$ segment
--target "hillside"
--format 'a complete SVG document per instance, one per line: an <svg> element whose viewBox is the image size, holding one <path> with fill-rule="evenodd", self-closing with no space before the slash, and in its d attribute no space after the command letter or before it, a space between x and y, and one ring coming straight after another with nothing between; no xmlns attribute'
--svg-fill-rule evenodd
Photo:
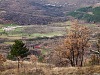
<svg viewBox="0 0 100 75"><path fill-rule="evenodd" d="M17 72L17 62L15 61L9 61L5 62L5 64L6 68L2 70L4 71L0 72L0 75L13 75L11 74L16 75L100 75L100 66L96 66L82 67L56 67L53 65L48 64L44 63L36 63L38 62L32 63L33 62L24 61L23 67L20 68L20 73Z"/></svg>
<svg viewBox="0 0 100 75"><path fill-rule="evenodd" d="M100 0L34 0L40 2L42 3L40 4L46 4L44 3L48 4L47 3L54 5L67 7L65 8L68 10L69 9L70 10L78 8L82 7L86 6L84 7L92 5L96 3L100 2ZM71 8L72 8L73 9L71 9Z"/></svg>
<svg viewBox="0 0 100 75"><path fill-rule="evenodd" d="M31 1L31 0L30 1L26 0L12 0L14 1L10 0L2 0L0 3L0 7L1 19L3 19L5 21L9 21L19 24L23 25L26 24L46 24L53 21L53 22L60 21L64 20L65 18L64 19L63 8L61 7L48 5L44 5L36 2L35 1Z"/></svg>
<svg viewBox="0 0 100 75"><path fill-rule="evenodd" d="M100 0L42 0L48 3L55 4L53 5L57 5L60 6L58 5L65 7L65 10L70 11L72 11L82 7L90 6L96 3L100 2Z"/></svg>
<svg viewBox="0 0 100 75"><path fill-rule="evenodd" d="M94 4L100 2L99 0L74 0L75 1L71 0L0 0L0 23L14 23L22 25L39 24L49 24L47 23L62 21L60 22L67 20L65 13L69 13L67 12L75 10L81 7L93 5Z"/></svg>
<svg viewBox="0 0 100 75"><path fill-rule="evenodd" d="M100 7L99 3L93 6L82 8L79 9L68 14L70 16L72 16L78 19L85 20L86 22L90 22L95 23L96 21L96 23L100 22Z"/></svg>

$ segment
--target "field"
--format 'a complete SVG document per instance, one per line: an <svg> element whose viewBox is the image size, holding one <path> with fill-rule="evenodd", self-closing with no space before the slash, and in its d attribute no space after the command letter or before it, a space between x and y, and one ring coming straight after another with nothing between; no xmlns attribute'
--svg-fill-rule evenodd
<svg viewBox="0 0 100 75"><path fill-rule="evenodd" d="M3 25L0 25L0 26L3 26L3 27L0 28L0 32L1 34L0 38L5 38L14 40L12 39L16 40L14 39L21 39L23 37L30 38L43 37L48 37L59 36L63 35L65 30L66 30L65 27L55 27L43 25L44 26L40 25L42 26L38 25L34 25L26 26L28 25L19 27L15 26L11 26L5 27L5 24L4 26ZM7 28L9 30L3 30L3 28ZM17 28L12 28L15 27Z"/></svg>
<svg viewBox="0 0 100 75"><path fill-rule="evenodd" d="M40 37L51 37L58 36L62 36L66 34L68 29L70 29L70 25L72 25L72 22L70 21L66 21L68 22L65 22L61 23L63 22L49 24L47 25L29 25L21 26L14 24L3 24L5 25L0 24L0 38L3 39L7 39L11 41L6 41L3 43L7 44L11 44L14 42L10 42L16 40L17 39L21 39L25 38L26 39L30 39ZM100 31L100 27L99 29L98 25L94 24L89 24L85 23L82 25L88 26L91 30L95 32Z"/></svg>
<svg viewBox="0 0 100 75"><path fill-rule="evenodd" d="M3 43L8 44L13 44L13 41L17 39L23 39L23 38L27 39L31 39L39 37L50 37L59 36L63 36L66 32L67 28L69 28L69 26L67 26L71 23L68 22L66 23L56 23L45 25L28 25L22 26L11 24L6 24L4 25L0 24L0 38L2 39L6 39L8 40Z"/></svg>
<svg viewBox="0 0 100 75"><path fill-rule="evenodd" d="M53 65L44 63L40 63L36 62L34 63L26 61L23 62L23 66L21 68L20 66L20 71L18 74L17 66L17 62L15 61L11 61L7 60L4 64L4 69L2 69L2 72L1 70L0 75L100 75L100 66L95 66L81 67L56 67Z"/></svg>

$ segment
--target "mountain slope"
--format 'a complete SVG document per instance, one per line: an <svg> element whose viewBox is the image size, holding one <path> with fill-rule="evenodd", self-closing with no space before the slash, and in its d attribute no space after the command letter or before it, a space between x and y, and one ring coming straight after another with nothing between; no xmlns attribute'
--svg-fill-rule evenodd
<svg viewBox="0 0 100 75"><path fill-rule="evenodd" d="M50 22L59 20L60 21L64 19L66 18L61 19L63 18L60 18L64 16L63 12L63 8L62 7L52 6L48 6L37 3L33 1L23 0L12 0L14 1L10 0L2 0L0 3L0 7L2 14L1 18L3 18L5 20L9 20L15 22L13 23L22 24L46 24Z"/></svg>
<svg viewBox="0 0 100 75"><path fill-rule="evenodd" d="M0 22L3 23L14 23L23 25L28 24L47 24L52 22L65 21L66 19L65 13L71 11L75 10L81 7L88 6L92 5L92 4L100 2L100 0L0 0Z"/></svg>

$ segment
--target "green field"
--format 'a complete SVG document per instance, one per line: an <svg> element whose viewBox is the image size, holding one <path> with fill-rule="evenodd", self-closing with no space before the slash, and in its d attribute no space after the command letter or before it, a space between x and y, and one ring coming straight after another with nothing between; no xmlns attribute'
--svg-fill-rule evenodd
<svg viewBox="0 0 100 75"><path fill-rule="evenodd" d="M57 36L61 36L66 33L66 30L69 29L70 29L70 25L72 25L72 22L70 21L66 21L68 22L60 23L62 22L58 23L56 23L45 25L40 26L42 25L29 25L31 26L28 25L20 27L18 27L12 30L8 31L5 32L2 28L3 27L15 27L19 25L12 24L14 25L10 24L6 24L4 25L0 24L0 35L1 33L0 38L6 38L11 40L22 39L22 37L26 37L27 39L41 37L50 37ZM83 25L87 26L93 29L95 29L96 25L95 24L91 24L85 23Z"/></svg>
<svg viewBox="0 0 100 75"><path fill-rule="evenodd" d="M2 25L0 23L0 31L1 35L0 38L6 38L10 40L21 39L23 38L21 37L26 37L27 39L41 37L47 37L60 36L64 34L64 32L65 28L63 27L58 27L60 26L55 27L49 26L42 26L42 30L41 27L39 25L35 26L35 25L28 26L24 26L13 29L8 31L5 31L1 28L4 27L8 28L7 27L9 28L10 27L15 27L19 25L10 25L12 24Z"/></svg>

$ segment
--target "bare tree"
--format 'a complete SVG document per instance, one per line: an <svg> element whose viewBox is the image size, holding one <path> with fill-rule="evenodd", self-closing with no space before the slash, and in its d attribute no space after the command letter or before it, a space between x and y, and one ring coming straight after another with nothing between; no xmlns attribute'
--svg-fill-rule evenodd
<svg viewBox="0 0 100 75"><path fill-rule="evenodd" d="M62 59L63 58L64 59L68 59L72 67L73 66L83 66L83 64L84 56L85 52L89 46L89 38L90 30L86 27L82 25L79 25L76 21L71 27L67 35L62 44L58 45L60 46L56 48L55 51L58 56Z"/></svg>

